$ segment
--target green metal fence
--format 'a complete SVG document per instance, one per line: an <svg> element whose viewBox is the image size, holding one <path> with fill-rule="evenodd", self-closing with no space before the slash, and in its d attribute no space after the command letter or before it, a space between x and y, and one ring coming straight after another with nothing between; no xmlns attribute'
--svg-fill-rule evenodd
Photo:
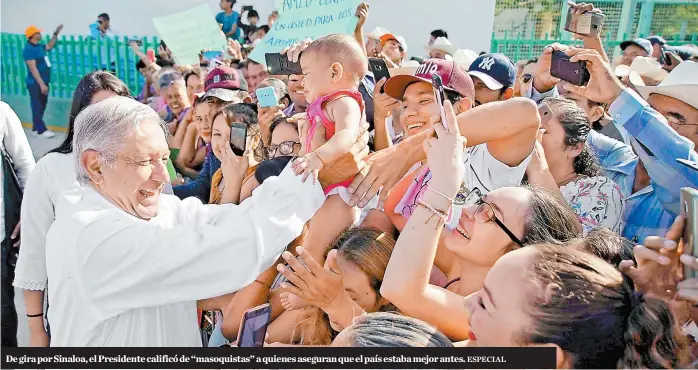
<svg viewBox="0 0 698 370"><path fill-rule="evenodd" d="M135 94L141 90L143 81L136 68L137 58L129 47L128 37L103 41L81 36L61 36L58 40L54 49L47 54L52 65L52 76L50 92L51 97L72 98L72 93L79 80L87 73L97 70L106 70L113 71ZM1 55L0 74L0 92L4 95L28 95L25 84L28 71L22 56L23 50L27 42L24 35L1 33L0 38ZM143 39L142 50L157 48L159 41L157 37ZM48 43L50 38L46 37L43 42Z"/></svg>
<svg viewBox="0 0 698 370"><path fill-rule="evenodd" d="M545 47L553 43L559 43L569 45L581 46L582 41L558 38L554 39L546 35L541 39L525 39L521 33L514 38L505 33L505 38L497 39L494 33L491 45L491 52L495 52L505 54L514 62L532 58L540 55ZM689 43L694 45L698 44L698 34L693 34L688 41L676 34L673 38L667 38L668 45L679 46ZM603 44L606 51L611 58L619 45L625 40L631 38L627 35L617 40L604 40Z"/></svg>

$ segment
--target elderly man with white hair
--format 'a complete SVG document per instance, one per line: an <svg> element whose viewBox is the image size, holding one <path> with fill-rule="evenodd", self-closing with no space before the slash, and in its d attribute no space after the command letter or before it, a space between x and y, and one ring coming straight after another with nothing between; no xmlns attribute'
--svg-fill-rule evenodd
<svg viewBox="0 0 698 370"><path fill-rule="evenodd" d="M197 325L197 301L233 292L253 282L258 274L272 265L290 242L300 235L304 225L322 204L325 199L321 185L336 183L357 174L357 159L365 153L366 135L357 140L356 155L348 155L328 168L330 172L320 173L320 184L304 183L288 167L280 176L266 180L249 199L239 205L204 205L195 198L181 199L160 193L168 180L166 165L169 155L164 124L152 109L129 98L115 97L86 108L76 119L73 145L75 154L77 178L85 188L65 195L72 199L56 212L56 218L47 236L47 270L50 287L51 346L202 346Z"/></svg>

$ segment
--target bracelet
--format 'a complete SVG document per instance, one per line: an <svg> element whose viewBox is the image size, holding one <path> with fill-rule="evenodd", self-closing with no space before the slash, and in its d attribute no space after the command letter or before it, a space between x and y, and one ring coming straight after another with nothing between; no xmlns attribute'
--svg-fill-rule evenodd
<svg viewBox="0 0 698 370"><path fill-rule="evenodd" d="M27 317L32 318L37 317L41 317L43 316L43 312L41 313L33 315L27 314L26 315Z"/></svg>
<svg viewBox="0 0 698 370"><path fill-rule="evenodd" d="M427 187L427 189L449 201L450 204L453 204L454 200L454 199L449 197L441 192L437 190L432 187Z"/></svg>
<svg viewBox="0 0 698 370"><path fill-rule="evenodd" d="M429 204L423 201L419 201L417 206L420 206L424 208L440 218L444 220L448 219L448 213L437 209Z"/></svg>
<svg viewBox="0 0 698 370"><path fill-rule="evenodd" d="M260 284L269 289L270 289L272 288L263 282L257 279L255 279L255 283L256 282Z"/></svg>

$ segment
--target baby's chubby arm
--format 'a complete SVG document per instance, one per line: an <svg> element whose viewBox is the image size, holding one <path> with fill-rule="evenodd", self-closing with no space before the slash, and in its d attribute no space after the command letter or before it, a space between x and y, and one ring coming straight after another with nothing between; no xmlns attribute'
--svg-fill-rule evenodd
<svg viewBox="0 0 698 370"><path fill-rule="evenodd" d="M325 163L333 162L348 153L357 136L363 113L359 104L353 98L347 97L343 97L330 102L325 107L328 118L335 123L335 135L331 138L323 145L314 151L322 160Z"/></svg>

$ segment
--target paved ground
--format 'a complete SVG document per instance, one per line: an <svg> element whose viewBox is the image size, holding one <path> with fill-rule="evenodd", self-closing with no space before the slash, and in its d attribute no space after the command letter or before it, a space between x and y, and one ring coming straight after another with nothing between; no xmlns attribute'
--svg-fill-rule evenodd
<svg viewBox="0 0 698 370"><path fill-rule="evenodd" d="M35 158L39 159L40 158L49 151L62 143L66 133L56 133L56 137L49 139L40 138L33 135L30 129L25 129L25 132L32 148ZM22 290L15 289L15 302L18 314L19 321L18 340L19 346L28 346L29 338L25 308L22 294Z"/></svg>

